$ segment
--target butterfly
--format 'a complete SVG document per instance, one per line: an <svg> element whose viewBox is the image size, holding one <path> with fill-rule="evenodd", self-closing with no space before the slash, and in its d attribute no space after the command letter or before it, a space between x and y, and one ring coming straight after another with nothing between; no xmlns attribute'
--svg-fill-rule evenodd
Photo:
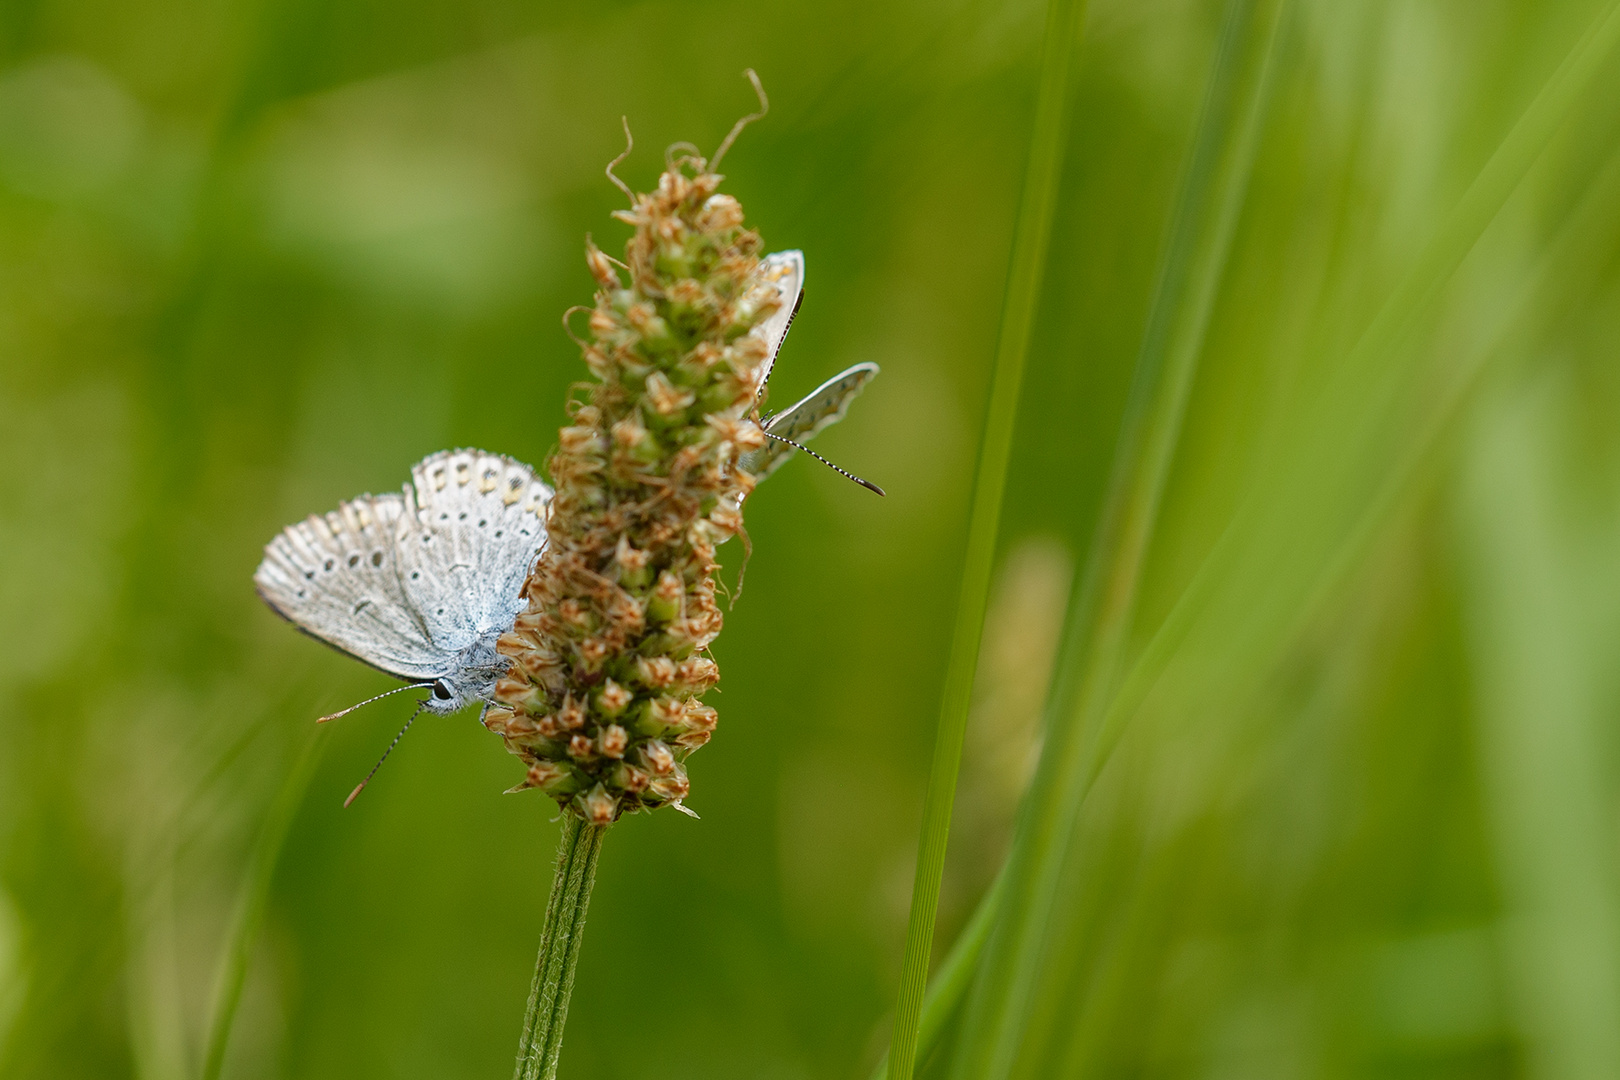
<svg viewBox="0 0 1620 1080"><path fill-rule="evenodd" d="M417 464L402 492L356 497L330 512L290 525L269 542L254 578L258 593L272 609L307 634L408 684L389 693L422 687L431 691L417 709L447 716L477 702L487 708L508 662L496 652L496 638L510 629L524 606L523 583L546 542L546 519L553 491L529 466L512 458L473 448L434 453ZM859 364L834 377L791 408L763 419L760 426L774 438L738 464L762 477L777 469L804 441L844 416L851 400L877 372L876 364ZM793 250L762 259L765 276L782 294L782 305L757 329L769 347L768 377L803 294L803 255Z"/></svg>
<svg viewBox="0 0 1620 1080"><path fill-rule="evenodd" d="M766 446L743 456L737 464L760 480L766 478L801 448L832 469L881 495L884 490L847 471L800 445L845 416L850 403L881 370L874 362L858 363L829 379L791 407L762 418L759 425L769 438ZM801 251L793 250L769 254L760 263L765 280L776 285L783 303L759 327L771 349L761 380L760 399L764 394L781 348L804 297L805 261Z"/></svg>
<svg viewBox="0 0 1620 1080"><path fill-rule="evenodd" d="M553 491L527 465L511 458L470 449L439 452L418 463L401 493L359 496L331 512L289 526L269 542L253 580L265 603L302 631L394 677L432 690L423 707L437 714L452 714L475 700L487 700L506 663L495 651L495 639L510 628L523 606L522 583L546 540L545 517Z"/></svg>

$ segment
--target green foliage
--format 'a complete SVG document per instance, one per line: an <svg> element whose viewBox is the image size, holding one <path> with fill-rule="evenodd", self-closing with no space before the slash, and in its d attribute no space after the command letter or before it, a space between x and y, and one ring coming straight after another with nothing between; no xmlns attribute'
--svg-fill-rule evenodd
<svg viewBox="0 0 1620 1080"><path fill-rule="evenodd" d="M887 1045L973 486L1037 98L1045 3L547 6L495 1L198 5L34 0L0 9L0 595L0 1076L186 1078L202 1075L212 1020L241 990L221 1077L489 1077L510 1070L557 841L540 802L510 795L509 756L467 718L418 725L353 809L340 804L411 707L402 696L342 719L308 752L312 719L391 683L291 632L251 595L259 546L289 520L404 483L409 462L447 446L478 445L542 464L579 362L556 317L593 287L578 252L623 198L602 176L628 114L641 149L619 171L644 191L676 138L712 148L752 100L737 73L757 68L774 105L726 157L727 184L773 247L806 250L808 295L771 385L780 402L863 359L885 372L818 449L889 490L880 501L807 460L793 460L747 504L755 558L717 650L726 734L692 762L695 821L664 814L621 821L597 879L560 1075L845 1078L869 1074ZM1608 0L1090 1L1072 58L1062 170L1024 374L933 948L960 1006L923 1010L921 1076L1001 1076L1610 1077L1620 1073L1620 679L1620 66ZM1028 814L1014 826L1070 565L1080 596L1107 578L1119 470L1148 479L1150 512L1107 655L1074 603ZM944 960L1012 849L1004 895L965 938L989 937L977 965ZM1131 391L1148 355L1185 402ZM1190 237L1181 292L1169 290L1178 237Z"/></svg>

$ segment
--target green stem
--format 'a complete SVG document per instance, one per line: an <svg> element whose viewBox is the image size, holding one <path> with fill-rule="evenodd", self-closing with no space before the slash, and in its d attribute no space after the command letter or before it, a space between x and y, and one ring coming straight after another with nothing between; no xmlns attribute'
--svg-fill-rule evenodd
<svg viewBox="0 0 1620 1080"><path fill-rule="evenodd" d="M1051 731L1041 767L1057 769L1048 792L1038 776L1035 794L1058 796L1026 814L1015 859L1004 924L996 927L968 1015L956 1076L1001 1077L1010 1073L1014 1054L1032 1039L1025 995L1035 991L1034 969L1047 962L1061 970L1065 959L1044 956L1055 875L1062 872L1062 850L1076 810L1128 718L1190 624L1226 564L1244 550L1241 525L1257 511L1245 507L1118 692L1090 695L1076 703L1077 694L1055 695L1051 714L1065 725ZM1400 362L1397 347L1454 272L1620 43L1620 3L1605 8L1507 136L1341 366L1350 378L1369 379L1369 372ZM1329 581L1366 535L1357 527L1325 576ZM1055 753L1060 735L1071 743L1060 762ZM1033 886L1030 877L1046 876Z"/></svg>
<svg viewBox="0 0 1620 1080"><path fill-rule="evenodd" d="M967 546L928 785L888 1071L889 1080L910 1080L913 1074L954 794L986 609L1021 380L1039 295L1063 159L1068 70L1084 7L1082 0L1049 0L1033 134L1011 258L990 395L973 490Z"/></svg>
<svg viewBox="0 0 1620 1080"><path fill-rule="evenodd" d="M590 826L572 814L564 814L553 883L544 921L538 956L530 990L514 1080L555 1080L563 1033L600 847L606 826Z"/></svg>
<svg viewBox="0 0 1620 1080"><path fill-rule="evenodd" d="M244 986L249 959L285 839L319 761L320 751L324 746L323 728L315 729L277 795L261 831L250 862L217 981L202 1073L203 1080L218 1080Z"/></svg>

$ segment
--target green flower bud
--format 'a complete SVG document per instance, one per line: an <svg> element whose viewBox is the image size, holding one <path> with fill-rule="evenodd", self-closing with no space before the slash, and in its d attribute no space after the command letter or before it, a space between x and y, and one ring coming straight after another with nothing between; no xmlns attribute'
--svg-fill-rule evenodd
<svg viewBox="0 0 1620 1080"><path fill-rule="evenodd" d="M660 573L657 581L649 597L646 611L648 619L655 623L666 623L674 619L680 612L685 592L684 585L680 578L666 570Z"/></svg>

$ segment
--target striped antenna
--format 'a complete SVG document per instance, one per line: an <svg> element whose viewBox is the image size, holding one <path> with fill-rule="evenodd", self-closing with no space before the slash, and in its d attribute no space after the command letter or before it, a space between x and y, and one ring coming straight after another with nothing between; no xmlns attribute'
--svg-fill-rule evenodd
<svg viewBox="0 0 1620 1080"><path fill-rule="evenodd" d="M881 496L887 495L885 491L879 486L849 472L801 444L793 440L773 434L768 431L763 431L766 437L792 446L809 455L846 478Z"/></svg>
<svg viewBox="0 0 1620 1080"><path fill-rule="evenodd" d="M373 768L362 781L356 786L343 803L345 810L349 807L380 769L387 758L426 706L427 700L423 699L401 730L396 735L382 756Z"/></svg>
<svg viewBox="0 0 1620 1080"><path fill-rule="evenodd" d="M326 723L341 717L364 706L395 694L417 688L431 688L435 683L430 681L409 684L387 691L333 713L321 716L317 719L316 723Z"/></svg>

